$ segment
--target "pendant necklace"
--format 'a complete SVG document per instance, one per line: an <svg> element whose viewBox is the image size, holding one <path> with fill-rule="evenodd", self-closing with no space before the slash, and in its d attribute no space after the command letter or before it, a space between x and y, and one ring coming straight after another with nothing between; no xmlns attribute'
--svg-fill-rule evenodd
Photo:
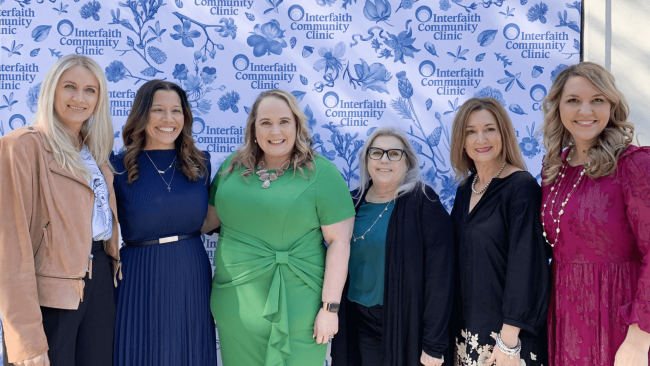
<svg viewBox="0 0 650 366"><path fill-rule="evenodd" d="M284 170L288 169L290 165L290 159L286 160L281 166L275 173L269 173L266 168L266 164L263 156L258 164L257 169L256 175L259 175L259 180L263 182L261 188L265 189L269 188L272 181L276 181L279 177L285 174Z"/></svg>
<svg viewBox="0 0 650 366"><path fill-rule="evenodd" d="M371 230L382 216L384 212L386 212L387 211L389 206L394 200L393 198L391 201L390 200L384 209L383 209L373 224L359 237L355 237L353 233L353 241L356 242L358 238L359 239L364 240L367 233L371 231Z"/></svg>
<svg viewBox="0 0 650 366"><path fill-rule="evenodd" d="M166 172L166 171L172 167L176 159L176 155L174 158L172 162L168 168L163 171L157 168L157 167L153 161L148 154L146 150L143 150L149 159L161 178L163 180L167 187L169 192L171 191L171 187L170 187L174 177L175 172L175 168L172 172L172 176L169 183L168 184L162 175Z"/></svg>
<svg viewBox="0 0 650 366"><path fill-rule="evenodd" d="M493 177L481 190L477 191L476 191L474 187L478 177L478 173L476 173L476 174L471 185L471 189L474 194L480 195L485 192L485 191L488 187L493 179L497 178L500 175L504 168L506 164L505 160L499 170Z"/></svg>
<svg viewBox="0 0 650 366"><path fill-rule="evenodd" d="M551 192L544 203L542 209L542 219L543 235L547 243L552 247L556 245L559 239L560 227L560 218L564 213L564 209L570 198L576 191L579 184L586 172L587 167L591 164L585 164L579 176L577 181L567 195L564 201L560 205L557 218L553 217L553 212L562 181L566 174L567 166L571 158L567 157L565 164L560 169L558 172L555 180L550 188ZM549 215L550 218L556 226L555 233L556 231L556 237L553 243L549 242L544 220L546 207L549 203L551 199ZM568 187L569 182L565 183Z"/></svg>

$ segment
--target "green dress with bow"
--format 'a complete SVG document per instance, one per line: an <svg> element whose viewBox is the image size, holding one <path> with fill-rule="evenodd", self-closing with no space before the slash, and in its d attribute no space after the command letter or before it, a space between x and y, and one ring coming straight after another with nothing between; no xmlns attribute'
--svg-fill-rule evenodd
<svg viewBox="0 0 650 366"><path fill-rule="evenodd" d="M242 179L243 167L233 173L221 174L229 165L232 156L223 163L212 184L210 203L215 206L222 224L214 259L215 269L212 287L211 308L218 329L223 366L249 366L253 365L276 366L323 366L328 345L318 345L313 337L314 321L320 307L326 255L321 226L333 224L354 216L355 212L347 186L336 166L321 156L314 160L315 171L303 170L309 179L302 178L299 171L294 177L292 166L265 190L256 174Z"/></svg>

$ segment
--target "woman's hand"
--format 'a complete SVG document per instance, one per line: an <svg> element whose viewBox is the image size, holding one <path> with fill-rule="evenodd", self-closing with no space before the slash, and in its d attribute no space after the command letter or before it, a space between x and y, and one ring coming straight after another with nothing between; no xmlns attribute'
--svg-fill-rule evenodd
<svg viewBox="0 0 650 366"><path fill-rule="evenodd" d="M492 355L484 362L485 366L496 364L496 366L520 366L520 355L511 356L504 353L495 345ZM501 339L504 345L509 348L513 348L517 346L519 340L518 336L521 329L507 324L503 324L500 334Z"/></svg>
<svg viewBox="0 0 650 366"><path fill-rule="evenodd" d="M213 230L221 225L220 217L219 219L215 206L208 204L208 210L201 229L201 234L204 234Z"/></svg>
<svg viewBox="0 0 650 366"><path fill-rule="evenodd" d="M507 355L500 351L498 347L495 346L491 357L484 362L484 366L490 366L494 364L497 366L520 366L520 355L516 355L511 357L512 356Z"/></svg>
<svg viewBox="0 0 650 366"><path fill-rule="evenodd" d="M444 360L443 358L441 359L435 358L427 354L426 354L423 349L421 356L420 361L422 365L427 366L439 366L443 364Z"/></svg>
<svg viewBox="0 0 650 366"><path fill-rule="evenodd" d="M648 366L648 355L650 344L650 334L640 329L637 324L633 324L628 328L628 332L626 338L616 353L614 366Z"/></svg>
<svg viewBox="0 0 650 366"><path fill-rule="evenodd" d="M326 344L338 331L338 314L327 311L321 308L315 320L314 327L314 334L313 336L318 344Z"/></svg>
<svg viewBox="0 0 650 366"><path fill-rule="evenodd" d="M44 353L31 359L26 360L14 363L15 366L50 366L50 363L49 358L47 352Z"/></svg>

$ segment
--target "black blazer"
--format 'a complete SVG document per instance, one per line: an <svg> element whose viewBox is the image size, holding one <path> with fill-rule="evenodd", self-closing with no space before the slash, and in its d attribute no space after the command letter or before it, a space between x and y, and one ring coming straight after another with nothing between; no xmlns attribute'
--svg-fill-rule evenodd
<svg viewBox="0 0 650 366"><path fill-rule="evenodd" d="M397 199L389 221L386 239L386 247L383 310L382 366L421 366L420 357L423 350L431 356L441 359L448 345L448 325L453 299L454 234L452 222L434 190L425 185L426 197L420 187ZM360 366L353 305L347 298L349 276L344 289L339 316L339 332L332 341L332 361L334 366ZM352 192L353 197L357 196L359 189Z"/></svg>

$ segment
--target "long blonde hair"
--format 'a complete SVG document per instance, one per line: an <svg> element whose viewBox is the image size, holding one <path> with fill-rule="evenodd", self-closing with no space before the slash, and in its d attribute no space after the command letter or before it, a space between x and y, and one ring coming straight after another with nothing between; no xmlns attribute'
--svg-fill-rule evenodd
<svg viewBox="0 0 650 366"><path fill-rule="evenodd" d="M299 106L297 99L289 92L279 89L274 89L260 93L252 106L248 116L245 131L245 138L244 145L236 151L227 170L225 170L222 174L230 173L238 169L242 166L246 167L242 174L244 178L249 175L253 174L256 164L262 157L264 153L255 141L256 137L255 123L257 119L259 104L265 99L271 97L284 101L288 105L292 112L296 123L296 137L293 152L290 159L294 166L294 176L298 169L303 177L308 178L311 171L315 169L313 162L318 153L313 149L313 140L310 135L306 116ZM306 177L303 171L303 167L308 167L308 172Z"/></svg>
<svg viewBox="0 0 650 366"><path fill-rule="evenodd" d="M93 60L86 56L71 54L58 59L48 71L41 85L37 108L32 125L36 126L44 132L47 139L52 148L55 160L66 171L74 175L78 175L88 178L90 174L86 166L81 160L78 149L70 138L69 133L57 116L54 108L56 87L60 78L65 71L76 66L84 67L94 74L99 83L98 100L95 109L90 119L83 123L80 133L81 137L98 165L107 164L112 171L109 160L109 156L112 150L114 139L114 133L110 113L106 78L100 66Z"/></svg>
<svg viewBox="0 0 650 366"><path fill-rule="evenodd" d="M547 151L544 163L544 184L548 184L554 181L562 164L561 153L565 148L574 144L572 136L564 126L560 117L559 107L564 87L567 81L574 76L580 76L586 79L603 94L610 104L610 119L605 128L598 137L595 145L587 150L587 154L590 159L590 164L586 166L586 174L591 178L596 178L608 175L616 170L618 157L633 142L634 130L634 125L627 121L629 114L629 106L625 97L616 87L614 76L602 66L591 62L584 62L568 67L558 74L548 94L542 102L542 110L544 114L544 122L543 126L544 144Z"/></svg>
<svg viewBox="0 0 650 366"><path fill-rule="evenodd" d="M454 181L464 183L471 173L477 172L474 162L465 151L465 132L470 115L475 112L485 110L491 113L497 122L498 127L502 142L502 150L500 156L505 162L514 166L522 170L526 170L526 166L516 138L516 133L512 123L507 113L499 101L490 97L485 98L472 98L466 101L459 109L453 123L452 130L450 153L450 161L456 176Z"/></svg>

